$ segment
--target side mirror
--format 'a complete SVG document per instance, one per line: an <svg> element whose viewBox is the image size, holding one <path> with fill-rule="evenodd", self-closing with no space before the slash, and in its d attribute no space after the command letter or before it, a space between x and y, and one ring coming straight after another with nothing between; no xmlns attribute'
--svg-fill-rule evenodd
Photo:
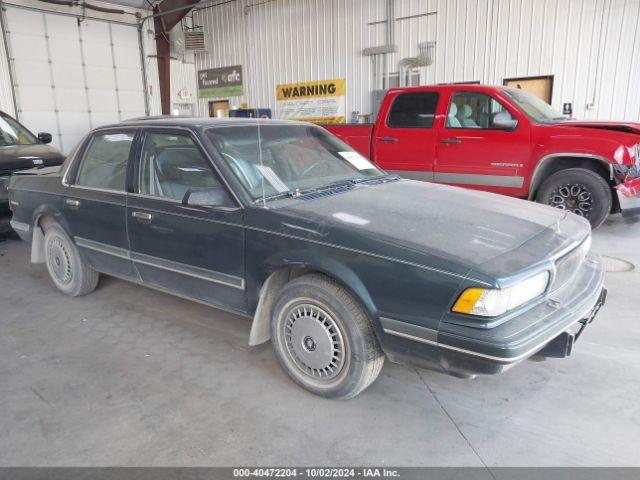
<svg viewBox="0 0 640 480"><path fill-rule="evenodd" d="M518 124L517 119L513 118L510 113L504 111L496 114L493 120L493 128L498 130L513 131L517 128Z"/></svg>
<svg viewBox="0 0 640 480"><path fill-rule="evenodd" d="M48 144L52 142L52 135L49 133L43 132L39 132L37 136L38 139L40 143L44 144Z"/></svg>
<svg viewBox="0 0 640 480"><path fill-rule="evenodd" d="M235 206L224 187L220 186L214 186L216 187L200 188L195 188L187 190L181 203L186 206L228 207L230 208Z"/></svg>

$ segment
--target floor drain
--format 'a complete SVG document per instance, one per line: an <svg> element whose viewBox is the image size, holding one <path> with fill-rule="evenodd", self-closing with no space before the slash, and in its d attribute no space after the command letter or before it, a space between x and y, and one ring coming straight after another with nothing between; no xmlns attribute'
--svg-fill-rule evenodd
<svg viewBox="0 0 640 480"><path fill-rule="evenodd" d="M635 266L630 262L618 258L607 256L602 257L606 273L607 272L628 272L634 270Z"/></svg>

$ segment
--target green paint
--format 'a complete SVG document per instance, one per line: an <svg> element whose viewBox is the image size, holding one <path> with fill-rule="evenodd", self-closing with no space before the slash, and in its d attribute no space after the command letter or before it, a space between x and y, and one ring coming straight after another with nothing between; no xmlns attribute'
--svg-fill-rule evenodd
<svg viewBox="0 0 640 480"><path fill-rule="evenodd" d="M243 96L243 85L234 85L232 86L219 87L200 89L198 90L198 94L199 98L229 97L232 96Z"/></svg>

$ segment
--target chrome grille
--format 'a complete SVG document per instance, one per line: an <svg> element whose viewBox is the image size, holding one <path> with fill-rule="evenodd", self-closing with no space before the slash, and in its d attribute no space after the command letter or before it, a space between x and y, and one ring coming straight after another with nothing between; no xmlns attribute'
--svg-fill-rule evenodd
<svg viewBox="0 0 640 480"><path fill-rule="evenodd" d="M589 237L576 248L557 260L555 264L555 273L552 288L552 290L556 290L568 283L572 279L579 269L587 254L590 248L591 238Z"/></svg>

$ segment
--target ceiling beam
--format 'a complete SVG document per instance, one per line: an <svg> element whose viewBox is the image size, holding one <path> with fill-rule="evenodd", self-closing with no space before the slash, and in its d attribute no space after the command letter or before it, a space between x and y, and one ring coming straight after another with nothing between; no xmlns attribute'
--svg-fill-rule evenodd
<svg viewBox="0 0 640 480"><path fill-rule="evenodd" d="M154 6L154 24L159 81L162 115L171 115L171 83L170 68L171 62L170 51L169 32L180 22L199 0L164 0Z"/></svg>

